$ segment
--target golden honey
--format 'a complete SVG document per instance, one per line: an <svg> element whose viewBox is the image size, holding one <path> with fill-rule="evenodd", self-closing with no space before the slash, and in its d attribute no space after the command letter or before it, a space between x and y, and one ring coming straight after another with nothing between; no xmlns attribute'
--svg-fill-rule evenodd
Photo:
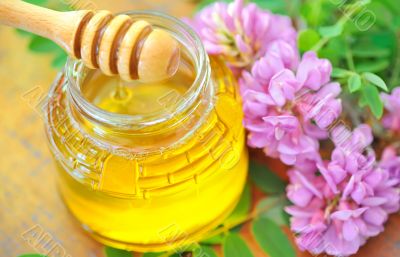
<svg viewBox="0 0 400 257"><path fill-rule="evenodd" d="M103 243L115 247L137 251L161 251L179 249L198 240L223 221L236 205L246 182L248 159L244 143L244 130L242 126L242 114L239 96L231 73L218 58L208 58L198 37L185 25L173 18L156 13L136 12L130 14L135 18L146 19L155 26L168 30L180 41L182 50L182 60L176 75L168 80L151 84L121 82L117 77L107 77L96 71L88 70L79 62L70 60L65 69L54 84L50 92L46 115L46 126L49 144L57 165L59 190L65 203L73 215L94 238Z"/></svg>

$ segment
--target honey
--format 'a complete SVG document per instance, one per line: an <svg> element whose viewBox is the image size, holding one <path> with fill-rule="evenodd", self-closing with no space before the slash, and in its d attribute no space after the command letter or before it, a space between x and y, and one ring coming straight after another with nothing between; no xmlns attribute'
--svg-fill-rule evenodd
<svg viewBox="0 0 400 257"><path fill-rule="evenodd" d="M168 96L172 96L175 98L182 98L186 92L195 80L196 72L188 54L183 51L180 64L175 75L169 79L160 82L144 83L139 81L127 82L122 80L117 76L111 77L103 75L99 70L89 73L83 85L82 92L86 99L100 108L107 111L120 114L139 115L143 115L158 112L160 116L166 114L170 111L167 105Z"/></svg>
<svg viewBox="0 0 400 257"><path fill-rule="evenodd" d="M242 111L236 85L228 68L217 58L207 56L199 39L189 27L174 18L159 14L144 12L129 13L134 17L147 20L155 26L169 30L181 43L183 57L176 75L168 80L150 84L121 82L117 77L107 77L96 71L86 69L80 62L70 60L50 91L46 115L46 126L50 149L54 156L58 173L58 187L64 202L72 214L93 237L104 244L119 248L143 252L150 251L184 250L185 246L197 241L226 218L238 202L246 180L248 161L247 151L244 145L244 130L242 126Z"/></svg>

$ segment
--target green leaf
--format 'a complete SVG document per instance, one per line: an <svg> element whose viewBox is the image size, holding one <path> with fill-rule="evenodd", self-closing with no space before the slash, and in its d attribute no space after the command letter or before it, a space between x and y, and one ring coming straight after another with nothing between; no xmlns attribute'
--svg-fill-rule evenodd
<svg viewBox="0 0 400 257"><path fill-rule="evenodd" d="M68 56L65 52L60 52L60 54L53 59L52 64L51 62L52 67L58 68L62 68L65 64L67 60Z"/></svg>
<svg viewBox="0 0 400 257"><path fill-rule="evenodd" d="M332 17L336 10L337 12L337 4L335 4L331 1L313 0L303 0L301 5L299 9L300 9L301 15L308 27L316 27L322 24L326 24L331 23ZM292 1L287 1L290 2Z"/></svg>
<svg viewBox="0 0 400 257"><path fill-rule="evenodd" d="M400 28L400 18L399 16L395 16L392 22L393 27L396 29L396 30Z"/></svg>
<svg viewBox="0 0 400 257"><path fill-rule="evenodd" d="M387 86L385 82L382 78L377 75L370 72L366 72L362 75L364 79L365 79L374 85L375 85L380 88L387 92L388 90Z"/></svg>
<svg viewBox="0 0 400 257"><path fill-rule="evenodd" d="M104 249L106 257L131 257L133 256L132 253L127 251L114 248L107 246L106 245Z"/></svg>
<svg viewBox="0 0 400 257"><path fill-rule="evenodd" d="M354 74L350 76L348 80L348 88L351 93L353 93L361 89L362 83L361 84L361 79L360 75L356 74Z"/></svg>
<svg viewBox="0 0 400 257"><path fill-rule="evenodd" d="M261 218L256 220L252 223L252 231L255 238L260 247L271 257L297 257L294 249L286 235L283 232L279 226L269 219L265 218Z"/></svg>
<svg viewBox="0 0 400 257"><path fill-rule="evenodd" d="M297 19L295 18L300 17L300 13L301 1L303 0L293 0L289 1L285 1L287 6L286 7L288 15L294 19Z"/></svg>
<svg viewBox="0 0 400 257"><path fill-rule="evenodd" d="M363 108L367 106L367 101L364 95L365 94L361 94L359 98L358 104L360 108Z"/></svg>
<svg viewBox="0 0 400 257"><path fill-rule="evenodd" d="M30 3L36 5L42 6L46 4L48 1L46 0L22 0L25 2Z"/></svg>
<svg viewBox="0 0 400 257"><path fill-rule="evenodd" d="M311 49L312 49L313 46L317 44L320 39L320 36L315 30L311 29L306 29L308 30L304 30L299 33L298 40L299 47L302 52L305 52Z"/></svg>
<svg viewBox="0 0 400 257"><path fill-rule="evenodd" d="M151 252L147 252L149 253L145 253L141 256L144 257L158 257L166 253L162 252L158 253Z"/></svg>
<svg viewBox="0 0 400 257"><path fill-rule="evenodd" d="M328 43L318 52L319 57L322 58L329 59L332 64L332 65L337 67L341 65L341 58L345 58L346 56L344 51L338 51L338 49L345 49L346 45L345 42L342 37L335 37L337 38L330 39Z"/></svg>
<svg viewBox="0 0 400 257"><path fill-rule="evenodd" d="M286 198L285 198L281 196L275 196L271 195L273 196L268 196L264 198L259 201L256 208L259 212L259 217L262 217L267 218L273 221L277 224L282 225L289 225L288 218L288 214L284 211L284 207L285 207L290 204L289 203Z"/></svg>
<svg viewBox="0 0 400 257"><path fill-rule="evenodd" d="M366 45L359 45L355 46L352 50L352 53L354 57L365 58L377 58L388 57L392 54L391 53L390 49L377 47L373 45L369 44L364 44Z"/></svg>
<svg viewBox="0 0 400 257"><path fill-rule="evenodd" d="M218 1L225 2L231 2L228 0L201 0L197 5L195 10L198 11L199 11L205 7L214 3Z"/></svg>
<svg viewBox="0 0 400 257"><path fill-rule="evenodd" d="M252 161L251 163L250 161L250 175L252 179L256 185L258 187L265 193L283 193L285 190L285 183L275 174L266 167L262 165L256 163Z"/></svg>
<svg viewBox="0 0 400 257"><path fill-rule="evenodd" d="M368 33L366 35L371 42L378 47L385 48L392 48L397 46L396 33L390 30L382 30L380 31Z"/></svg>
<svg viewBox="0 0 400 257"><path fill-rule="evenodd" d="M195 250L194 251L194 256L192 257L218 257L217 254L214 249L208 246L201 246Z"/></svg>
<svg viewBox="0 0 400 257"><path fill-rule="evenodd" d="M19 35L24 36L32 36L35 35L30 32L20 29L16 29L16 31Z"/></svg>
<svg viewBox="0 0 400 257"><path fill-rule="evenodd" d="M380 1L396 14L400 15L400 5L398 5L398 3L392 0L380 0Z"/></svg>
<svg viewBox="0 0 400 257"><path fill-rule="evenodd" d="M373 17L365 18L370 20L369 24L374 23L385 27L389 27L392 23L393 18L393 14L391 10L389 9L384 5L378 1L375 1L368 5L368 11L371 13L376 14L380 14ZM360 19L362 19L361 14L360 15Z"/></svg>
<svg viewBox="0 0 400 257"><path fill-rule="evenodd" d="M331 26L328 26L320 27L319 30L318 30L321 36L331 38L336 37L342 34L343 30L343 24L339 23L336 24Z"/></svg>
<svg viewBox="0 0 400 257"><path fill-rule="evenodd" d="M145 253L141 256L144 257L158 257L162 256L166 254L166 252L163 252L159 253ZM181 257L181 254L177 253L170 253L172 254L167 257Z"/></svg>
<svg viewBox="0 0 400 257"><path fill-rule="evenodd" d="M202 244L211 245L222 244L223 240L224 242L225 236L223 234L219 234L212 237L208 238L207 238L201 241L200 243Z"/></svg>
<svg viewBox="0 0 400 257"><path fill-rule="evenodd" d="M253 257L253 255L251 251L246 242L242 239L240 235L233 233L229 233L231 234L228 234L224 241L222 246L224 255L226 257Z"/></svg>
<svg viewBox="0 0 400 257"><path fill-rule="evenodd" d="M292 1L280 0L269 1L263 0L251 0L251 2L253 2L257 4L260 8L269 10L272 12L276 14L280 14L289 16L294 17L298 17L301 4L301 0L290 0Z"/></svg>
<svg viewBox="0 0 400 257"><path fill-rule="evenodd" d="M252 2L256 3L259 7L263 9L267 9L274 13L281 14L288 14L285 0L276 0L272 1L260 0L252 0Z"/></svg>
<svg viewBox="0 0 400 257"><path fill-rule="evenodd" d="M356 70L358 73L367 72L378 72L382 71L386 69L390 66L390 61L386 59L381 59L379 60L368 61L357 63L356 64Z"/></svg>
<svg viewBox="0 0 400 257"><path fill-rule="evenodd" d="M35 52L44 53L59 51L60 49L60 47L55 43L48 39L44 38L40 36L34 35L28 47L31 51Z"/></svg>
<svg viewBox="0 0 400 257"><path fill-rule="evenodd" d="M384 107L381 99L379 93L378 89L374 86L370 84L368 84L363 87L362 93L366 103L369 107L374 116L379 119L382 117Z"/></svg>
<svg viewBox="0 0 400 257"><path fill-rule="evenodd" d="M251 192L249 184L246 184L246 185L239 201L233 212L230 215L224 222L224 224L233 224L247 216L251 206Z"/></svg>
<svg viewBox="0 0 400 257"><path fill-rule="evenodd" d="M238 225L237 225L229 230L231 231L229 232L236 233L240 233L241 230L244 224L243 223Z"/></svg>
<svg viewBox="0 0 400 257"><path fill-rule="evenodd" d="M161 253L145 253L141 256L144 257L159 257L164 255L165 254L167 253L163 252ZM169 257L181 257L181 254L177 253L176 253L169 255Z"/></svg>
<svg viewBox="0 0 400 257"><path fill-rule="evenodd" d="M332 72L331 77L336 78L345 78L349 76L350 74L351 76L351 72L347 70L339 68L333 68Z"/></svg>
<svg viewBox="0 0 400 257"><path fill-rule="evenodd" d="M145 253L141 256L144 257L158 257L162 256L166 254L166 252L161 252L157 253L151 252L147 252L149 253ZM169 255L169 257L181 257L181 254L177 253Z"/></svg>

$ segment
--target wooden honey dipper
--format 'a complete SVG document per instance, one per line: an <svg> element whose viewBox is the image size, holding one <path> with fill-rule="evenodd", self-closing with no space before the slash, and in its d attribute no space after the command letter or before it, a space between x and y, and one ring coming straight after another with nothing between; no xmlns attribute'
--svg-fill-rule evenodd
<svg viewBox="0 0 400 257"><path fill-rule="evenodd" d="M0 0L0 24L3 24L23 29L47 38L55 42L67 51L70 56L82 60L84 64L90 68L98 68L107 75L120 75L122 79L128 81L137 80L148 82L162 80L172 76L177 71L180 59L180 49L177 40L164 30L153 28L148 22L141 20L135 21L127 15L113 15L108 11L97 11L85 10L65 12L60 12L44 8L17 0Z"/></svg>

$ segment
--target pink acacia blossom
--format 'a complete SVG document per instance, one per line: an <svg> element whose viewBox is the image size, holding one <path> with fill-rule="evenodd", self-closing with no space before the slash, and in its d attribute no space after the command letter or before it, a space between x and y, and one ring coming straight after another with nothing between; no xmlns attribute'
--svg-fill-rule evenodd
<svg viewBox="0 0 400 257"><path fill-rule="evenodd" d="M332 67L330 63L327 59L319 59L314 51L305 53L299 66L297 72L297 79L306 87L315 90L317 90L323 85L330 81L330 75L332 71Z"/></svg>
<svg viewBox="0 0 400 257"><path fill-rule="evenodd" d="M291 216L291 229L298 234L296 241L301 250L307 250L315 254L325 253L336 256L346 256L356 253L361 245L365 243L368 238L375 236L384 230L383 226L390 214L398 211L400 207L399 181L396 173L390 169L395 167L391 161L397 162L399 160L390 153L379 163L375 164L375 157L373 153L363 154L362 149L353 145L348 148L337 145L331 156L331 160L317 163L313 166L309 166L308 170L300 170L296 167L289 171L290 183L287 188L287 195L293 204L285 209ZM357 138L372 138L371 130L369 130L363 125L355 131L349 141L355 143ZM366 140L364 147L368 146L371 141ZM355 150L349 152L350 148Z"/></svg>
<svg viewBox="0 0 400 257"><path fill-rule="evenodd" d="M265 10L260 9L255 3L245 4L243 0L236 0L231 3L217 2L205 8L198 13L193 20L188 21L200 36L208 53L222 55L231 66L238 68L248 68L255 60L264 55L267 50L279 51L286 53L289 45L293 49L296 45L297 32L293 27L290 18L285 16L275 15ZM286 44L274 44L277 42L283 42Z"/></svg>
<svg viewBox="0 0 400 257"><path fill-rule="evenodd" d="M319 144L317 139L325 139L328 135L326 128L338 118L342 110L341 101L337 98L341 91L340 85L336 83L330 83L331 65L327 60L317 58L314 52L305 53L301 62L297 65L296 51L269 51L253 65L251 72L244 71L242 77L239 81L245 115L244 124L249 132L248 144L253 147L262 148L268 156L280 158L285 164L292 165L307 160L314 160L318 159Z"/></svg>
<svg viewBox="0 0 400 257"><path fill-rule="evenodd" d="M396 148L392 146L389 146L385 148L381 158L381 161L379 165L382 169L384 169L388 170L392 178L397 180L397 183L400 187L400 158L397 154Z"/></svg>
<svg viewBox="0 0 400 257"><path fill-rule="evenodd" d="M391 130L395 132L400 132L400 87L398 87L393 90L392 94L388 94L384 93L381 94L381 99L383 100L385 108L387 112L382 119L382 123L385 128Z"/></svg>

